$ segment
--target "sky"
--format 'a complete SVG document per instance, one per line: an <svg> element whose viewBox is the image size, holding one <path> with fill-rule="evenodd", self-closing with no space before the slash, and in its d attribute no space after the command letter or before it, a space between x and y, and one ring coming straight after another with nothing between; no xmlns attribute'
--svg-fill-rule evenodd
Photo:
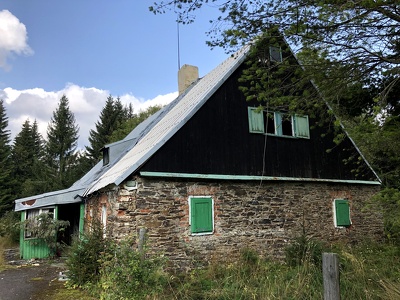
<svg viewBox="0 0 400 300"><path fill-rule="evenodd" d="M47 127L62 95L66 95L70 104L70 110L74 113L79 130L78 148L83 149L88 143L89 130L93 129L108 96L119 97L124 104L131 103L137 113L151 105L160 104L164 105L176 98L178 89L177 76L179 65L188 64L197 66L201 78L229 56L221 49L210 49L205 43L208 38L206 32L212 28L209 21L217 16L218 12L215 7L206 7L197 14L194 24L179 26L179 60L178 56L178 33L175 13L171 12L161 15L155 15L148 10L155 0L76 0L62 1L40 0L1 0L0 5L0 97L4 102L12 139L20 132L22 125L27 119L38 122L40 132L45 139Z"/></svg>

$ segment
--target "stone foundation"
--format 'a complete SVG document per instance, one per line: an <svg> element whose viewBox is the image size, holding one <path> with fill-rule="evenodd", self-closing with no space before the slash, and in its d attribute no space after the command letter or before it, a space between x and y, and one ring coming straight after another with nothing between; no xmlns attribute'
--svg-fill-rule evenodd
<svg viewBox="0 0 400 300"><path fill-rule="evenodd" d="M107 209L107 226L113 238L137 237L140 227L147 228L147 245L151 252L166 255L177 268L189 268L214 259L234 255L244 248L251 248L263 255L278 258L283 257L285 247L296 237L305 232L307 236L327 242L341 241L347 243L357 242L366 238L383 239L383 221L380 212L370 202L371 197L380 190L378 185L358 185L331 183L305 182L239 182L221 181L209 182L147 178L135 178L138 183L137 189L129 191L120 186L119 190L107 192L88 199L86 216L88 220L94 214L99 214L105 205ZM188 196L211 196L214 200L214 234L194 236L190 233ZM336 197L349 199L352 224L349 228L334 228L333 201Z"/></svg>

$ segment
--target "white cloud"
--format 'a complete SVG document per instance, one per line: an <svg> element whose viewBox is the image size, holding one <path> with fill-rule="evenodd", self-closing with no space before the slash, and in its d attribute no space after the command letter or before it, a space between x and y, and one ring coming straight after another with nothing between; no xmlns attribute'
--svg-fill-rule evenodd
<svg viewBox="0 0 400 300"><path fill-rule="evenodd" d="M23 55L29 55L33 54L33 50L29 46L27 43L28 38L27 35L27 31L25 25L19 21L20 20L7 10L2 10L0 13L0 68L7 70L11 67L7 64L7 60L12 54Z"/></svg>
<svg viewBox="0 0 400 300"><path fill-rule="evenodd" d="M11 131L13 139L20 131L23 123L28 119L32 122L36 120L38 124L39 131L45 138L48 125L61 97L65 94L69 100L70 110L74 113L76 120L76 124L80 127L79 134L78 147L82 148L88 144L88 140L89 130L95 128L95 124L99 119L100 113L105 104L106 100L109 95L108 91L95 88L86 88L70 83L61 91L46 91L40 88L29 89L25 90L16 90L9 87L2 90L0 88L0 97L4 102L9 123L8 127ZM176 92L163 95L159 95L152 99L144 99L138 98L130 94L120 96L121 102L124 104L132 103L135 113L154 105L166 105L178 96Z"/></svg>

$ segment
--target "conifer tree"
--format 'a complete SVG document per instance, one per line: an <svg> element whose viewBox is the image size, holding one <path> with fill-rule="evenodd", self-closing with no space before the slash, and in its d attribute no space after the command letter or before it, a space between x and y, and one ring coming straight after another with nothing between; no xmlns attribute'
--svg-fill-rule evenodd
<svg viewBox="0 0 400 300"><path fill-rule="evenodd" d="M126 117L126 112L119 98L118 97L115 101L111 95L107 99L105 105L102 110L100 114L100 120L95 124L96 128L95 130L90 130L89 134L89 138L90 146L86 147L87 155L90 161L92 166L102 157L101 149L110 142L110 138L112 133L122 124Z"/></svg>
<svg viewBox="0 0 400 300"><path fill-rule="evenodd" d="M11 149L10 142L10 132L7 128L8 124L8 119L3 101L0 98L0 216L2 216L6 211L11 210L13 205L12 200L13 202L12 188L13 184L11 174L12 170L12 166L10 162Z"/></svg>
<svg viewBox="0 0 400 300"><path fill-rule="evenodd" d="M47 128L47 136L46 153L53 173L54 181L54 188L65 188L70 186L77 178L71 178L72 169L75 165L76 156L75 151L77 147L78 135L79 128L75 123L75 117L69 108L69 101L67 97L63 95L55 112L53 112L53 116Z"/></svg>

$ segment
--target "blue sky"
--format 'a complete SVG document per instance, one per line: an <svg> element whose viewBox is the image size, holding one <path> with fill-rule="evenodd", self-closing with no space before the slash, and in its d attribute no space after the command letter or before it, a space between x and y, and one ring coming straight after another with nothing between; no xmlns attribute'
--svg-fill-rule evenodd
<svg viewBox="0 0 400 300"><path fill-rule="evenodd" d="M10 130L14 136L21 128L22 122L28 118L32 121L37 119L43 136L52 113L63 93L70 99L70 106L76 117L80 130L80 147L86 144L89 130L98 119L99 113L108 95L119 96L124 103L132 103L137 110L143 109L152 104L160 103L165 104L175 98L177 89L178 50L176 17L172 11L162 15L154 15L147 9L154 1L142 0L138 1L130 0L84 0L57 1L43 0L1 0L0 5L0 97L5 101ZM227 57L222 49L211 50L205 43L207 37L205 33L211 26L208 20L214 18L218 12L215 8L205 8L197 15L195 24L180 26L180 64L198 65L200 76L203 76Z"/></svg>

